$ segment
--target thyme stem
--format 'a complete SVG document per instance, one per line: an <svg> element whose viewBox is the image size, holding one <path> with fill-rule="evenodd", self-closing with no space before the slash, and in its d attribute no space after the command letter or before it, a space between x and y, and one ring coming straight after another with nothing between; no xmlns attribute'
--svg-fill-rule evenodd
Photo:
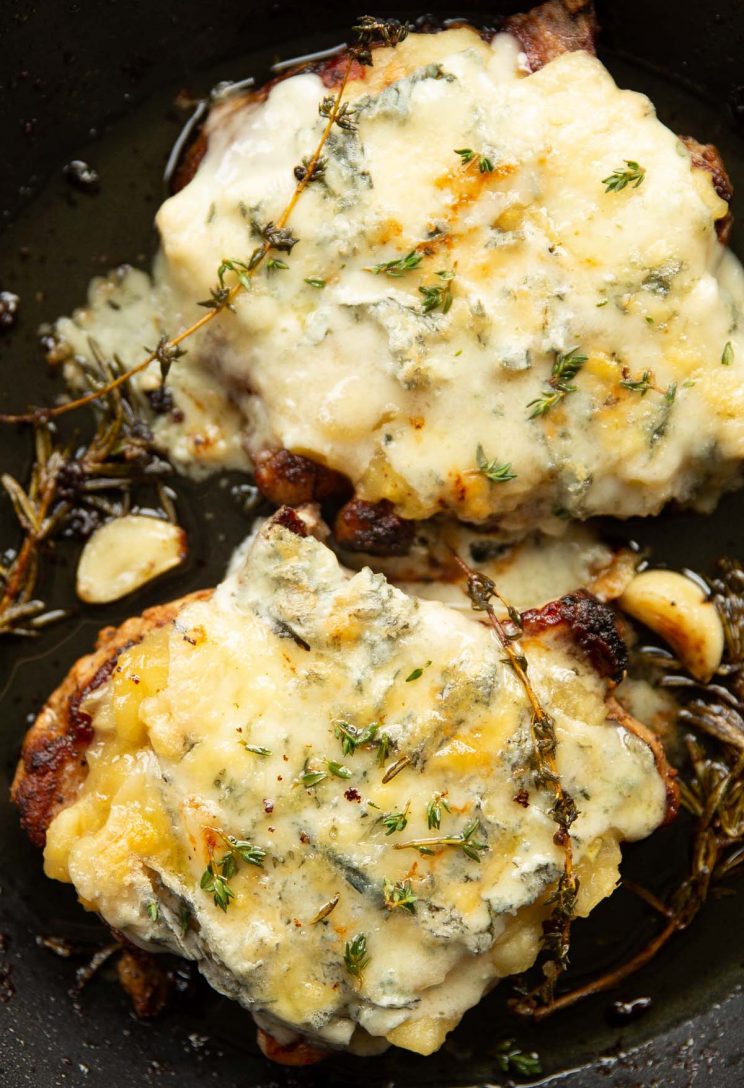
<svg viewBox="0 0 744 1088"><path fill-rule="evenodd" d="M516 610L505 601L490 578L474 570L455 553L455 561L467 578L467 592L473 608L484 613L527 697L531 709L530 724L535 767L533 776L536 788L547 788L553 793L554 801L550 814L558 828L553 841L564 850L564 867L551 901L554 905L550 917L543 922L543 948L549 957L543 964L544 981L518 1003L536 1008L552 1002L557 978L567 969L571 927L578 893L578 879L575 873L570 827L577 815L574 799L563 787L557 768L555 726L552 718L543 707L528 676L528 663L526 657L515 649L514 642L521 632L521 620ZM503 604L517 632L516 636L509 634L490 603L494 597Z"/></svg>
<svg viewBox="0 0 744 1088"><path fill-rule="evenodd" d="M12 414L0 413L0 424L24 424L53 419L98 400L111 392L145 369L158 358L163 349L167 351L176 348L207 325L232 304L245 289L244 282L238 281L227 292L224 298L208 310L192 324L159 346L158 350L151 351L143 360L126 370L99 388L57 406L38 409L25 413ZM285 228L301 196L312 180L326 143L340 110L355 59L355 52L351 51L347 60L341 83L335 97L320 139L307 164L307 168L302 177L298 178L292 196L276 222L276 227L280 230ZM251 280L271 249L271 243L264 240L251 266L240 279Z"/></svg>

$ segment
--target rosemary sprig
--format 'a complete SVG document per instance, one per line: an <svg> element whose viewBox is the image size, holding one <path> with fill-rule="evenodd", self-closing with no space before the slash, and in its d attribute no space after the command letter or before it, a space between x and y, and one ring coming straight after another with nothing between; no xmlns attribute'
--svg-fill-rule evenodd
<svg viewBox="0 0 744 1088"><path fill-rule="evenodd" d="M625 168L616 169L607 177L602 180L606 193L620 192L629 185L637 189L645 178L646 170L635 161L631 160L625 160Z"/></svg>
<svg viewBox="0 0 744 1088"><path fill-rule="evenodd" d="M529 413L528 418L533 419L547 414L569 394L576 391L576 386L571 383L587 361L587 356L579 353L578 347L574 347L566 353L557 353L548 382L548 388L537 398L527 403L527 407L532 409Z"/></svg>

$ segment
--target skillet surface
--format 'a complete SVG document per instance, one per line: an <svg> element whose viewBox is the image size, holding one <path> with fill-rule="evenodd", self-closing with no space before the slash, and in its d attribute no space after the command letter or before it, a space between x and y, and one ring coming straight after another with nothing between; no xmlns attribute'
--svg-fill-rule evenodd
<svg viewBox="0 0 744 1088"><path fill-rule="evenodd" d="M199 984L184 984L170 1012L152 1026L133 1021L124 994L102 974L74 1001L68 992L85 957L60 959L38 943L38 936L65 936L89 955L106 940L106 930L77 906L71 890L44 879L40 858L23 837L6 796L22 733L47 694L105 624L219 579L230 551L250 527L230 493L231 480L179 486L181 516L192 542L188 566L119 605L82 609L32 643L0 643L0 1001L0 1086L179 1084L183 1088L217 1082L224 1088L356 1085L377 1088L502 1084L493 1048L505 1036L539 1052L549 1081L573 1088L712 1085L733 1088L744 1083L741 893L713 900L691 931L677 938L654 963L617 992L586 1003L534 1029L515 1023L506 1015L504 986L469 1014L438 1056L424 1060L397 1050L375 1061L339 1057L306 1072L273 1067L257 1054L246 1014ZM152 217L162 197L161 170L184 118L171 104L181 87L203 95L217 80L264 76L271 62L340 41L352 14L344 4L257 0L241 6L220 1L149 4L144 0L41 0L34 4L0 0L0 88L2 92L0 194L3 229L0 287L22 296L18 328L0 337L0 408L51 400L60 389L44 365L36 340L37 326L82 302L89 278L125 260L146 268L153 250ZM705 5L659 0L609 2L599 6L605 62L620 83L649 93L669 126L719 144L739 193L744 194L744 85L737 82L744 53L744 9L737 0L716 0L714 16ZM705 570L720 553L744 555L744 492L725 499L711 519L672 512L655 521L607 524L607 532L650 545L658 560ZM577 976L638 948L651 933L648 913L622 891L576 929L574 964ZM662 892L685 857L680 829L670 828L626 853L626 871ZM69 604L75 552L62 546L47 565L40 593L57 605ZM27 434L0 430L0 465L24 479L31 459ZM101 174L101 192L93 197L70 188L60 170L73 157L88 160ZM653 1005L642 1018L619 1027L606 1018L611 1000L650 996ZM485 23L525 3L470 4L436 9ZM733 248L744 255L744 200L738 199ZM9 539L11 519L8 503L0 497L2 542ZM419 14L386 5L374 9L381 14Z"/></svg>

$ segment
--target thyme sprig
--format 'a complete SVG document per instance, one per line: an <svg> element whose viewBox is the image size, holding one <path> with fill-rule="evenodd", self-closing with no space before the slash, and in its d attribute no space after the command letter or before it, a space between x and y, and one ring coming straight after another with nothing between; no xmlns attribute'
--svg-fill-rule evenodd
<svg viewBox="0 0 744 1088"><path fill-rule="evenodd" d="M536 1052L526 1052L516 1046L513 1039L506 1039L499 1043L495 1052L495 1058L500 1070L504 1073L513 1072L523 1077L535 1076L542 1073L542 1064Z"/></svg>
<svg viewBox="0 0 744 1088"><path fill-rule="evenodd" d="M247 263L233 259L222 261L223 274L209 296L202 304L206 310L197 320L160 345L160 350L176 348L214 320L217 315L232 307L238 295L250 288L250 280L272 249L289 252L296 241L288 230L288 224L297 203L305 190L312 182L329 136L335 124L352 130L356 125L356 109L343 100L355 63L370 66L372 62L372 48L377 45L395 46L408 35L408 25L395 20L383 20L364 15L354 29L355 41L350 46L344 72L335 95L327 96L321 104L320 111L326 122L316 148L303 165L304 169L287 204L279 217L264 227L262 244L256 249ZM141 361L118 374L105 385L59 405L34 409L24 413L0 413L0 423L33 424L72 412L107 395L158 360L158 349L152 349ZM234 281L228 286L226 279L227 270L234 273Z"/></svg>
<svg viewBox="0 0 744 1088"><path fill-rule="evenodd" d="M475 819L467 824L463 830L453 835L430 837L410 840L404 843L396 843L394 848L400 850L412 848L425 855L433 855L436 847L459 847L467 857L480 863L480 855L489 849L488 843L480 841L474 836L481 830L479 821Z"/></svg>
<svg viewBox="0 0 744 1088"><path fill-rule="evenodd" d="M577 346L564 353L557 353L546 388L539 396L528 403L527 408L532 409L529 413L528 418L533 419L547 414L564 399L567 395L576 391L576 386L571 383L587 361L588 357L580 353Z"/></svg>
<svg viewBox="0 0 744 1088"><path fill-rule="evenodd" d="M519 1000L519 1011L534 1010L553 1001L556 981L568 966L571 926L574 917L579 884L574 868L573 849L570 829L578 814L574 800L561 782L556 763L557 745L554 720L541 703L528 676L529 665L526 656L515 647L522 634L522 625L519 613L500 596L493 581L485 575L472 569L459 556L454 558L467 578L467 591L473 610L485 613L496 637L506 654L507 661L523 687L530 707L530 725L532 744L532 777L535 789L551 791L554 801L549 813L557 828L553 841L563 850L564 866L551 899L551 913L543 923L542 949L545 956L542 965L543 980ZM511 630L498 618L492 603L495 598L506 608L511 624Z"/></svg>
<svg viewBox="0 0 744 1088"><path fill-rule="evenodd" d="M636 189L640 186L644 179L647 170L634 160L624 160L626 166L615 170L607 177L602 180L606 193L620 192L629 185Z"/></svg>
<svg viewBox="0 0 744 1088"><path fill-rule="evenodd" d="M374 265L365 267L365 271L370 271L376 274L383 273L394 278L398 278L404 275L408 272L417 268L424 256L414 248L404 256Z"/></svg>
<svg viewBox="0 0 744 1088"><path fill-rule="evenodd" d="M426 808L427 825L430 830L433 829L439 830L443 812L451 813L450 807L445 795L437 792L432 799L427 803Z"/></svg>
<svg viewBox="0 0 744 1088"><path fill-rule="evenodd" d="M489 460L485 453L482 445L478 444L476 451L476 460L478 472L494 483L504 483L512 480L517 479L517 475L511 471L511 463L499 463L498 459L494 458Z"/></svg>
<svg viewBox="0 0 744 1088"><path fill-rule="evenodd" d="M393 744L388 733L379 733L380 723L374 722L362 728L358 728L345 721L337 721L334 725L334 735L341 741L342 754L346 756L355 754L358 748L377 749L377 761L381 766L386 760Z"/></svg>
<svg viewBox="0 0 744 1088"><path fill-rule="evenodd" d="M452 287L452 281L455 276L454 270L440 270L435 273L442 282L438 284L419 286L418 290L423 298L421 312L426 316L438 310L444 315L448 313L452 305L453 300Z"/></svg>
<svg viewBox="0 0 744 1088"><path fill-rule="evenodd" d="M128 513L137 487L154 488L157 505L168 520L176 521L176 510L163 480L172 470L155 449L153 435L143 417L146 400L125 381L116 385L95 404L96 424L92 437L86 442L60 440L53 423L41 416L34 421L34 460L30 481L25 489L11 474L2 474L0 481L9 497L23 537L17 552L0 565L0 635L34 636L44 625L64 615L58 610L49 610L35 595L43 554L62 536L88 536L103 520ZM94 363L81 367L81 378L94 392L108 385L125 370L119 359L106 360L95 342L89 342Z"/></svg>
<svg viewBox="0 0 744 1088"><path fill-rule="evenodd" d="M205 829L215 834L223 841L227 848L220 860L215 860L213 848L209 847L209 855L208 862L200 881L200 888L212 896L214 904L226 913L230 902L237 897L229 882L238 872L240 861L262 868L266 855L266 851L247 840L240 840L217 829L210 828Z"/></svg>
<svg viewBox="0 0 744 1088"><path fill-rule="evenodd" d="M689 730L683 741L687 758L679 777L681 801L695 822L690 837L688 869L674 890L661 901L653 892L626 883L626 887L635 892L654 909L662 923L657 932L637 954L586 983L556 997L538 1009L515 1007L539 1021L590 996L614 988L655 958L675 935L687 929L701 912L714 889L734 877L744 875L744 571L740 563L726 557L718 562L716 576L710 582L711 597L723 624L725 644L723 660L709 684L703 684L677 672L679 664L671 655L648 651L643 655L651 668L660 671L662 686L676 690L685 702L678 715L680 725Z"/></svg>
<svg viewBox="0 0 744 1088"><path fill-rule="evenodd" d="M34 408L24 413L0 413L0 424L30 424L34 429L35 459L27 489L6 473L1 479L25 535L16 555L0 563L0 634L32 635L61 613L47 611L43 602L34 598L42 550L76 511L76 502L62 495L64 478L75 480L74 495L85 494L84 510L89 524L94 509L101 510L107 500L92 495L94 488L101 489L106 470L118 488L140 461L127 458L139 427L139 449L147 448L153 465L155 456L150 431L136 412L129 409L135 398L130 380L156 362L160 365L161 379L158 401L162 406L168 402L164 382L173 363L185 354L182 344L212 322L219 314L232 309L237 296L250 289L253 275L273 250L289 253L297 241L288 228L290 218L305 189L323 173L323 150L339 115L350 118L349 106L342 101L355 63L372 64L371 47L376 44L395 45L407 35L407 26L395 20L384 21L365 16L358 24L356 44L351 47L340 85L325 112L327 122L312 154L304 160L292 195L280 216L260 230L262 241L247 262L237 259L223 259L217 271L217 284L201 304L205 313L174 336L163 336L138 364L125 368L114 359L103 380L84 367L85 392L58 405ZM91 405L103 406L92 443L75 451L57 442L50 421ZM158 484L159 502L168 516L175 521L173 505L164 488ZM322 279L305 281L316 287L326 286ZM132 423L127 434L124 422ZM117 512L109 505L110 516Z"/></svg>
<svg viewBox="0 0 744 1088"><path fill-rule="evenodd" d="M469 166L473 163L477 163L479 173L483 174L493 172L494 168L492 160L486 155L469 148L462 148L460 149L455 149L455 153L460 157L462 166Z"/></svg>
<svg viewBox="0 0 744 1088"><path fill-rule="evenodd" d="M385 829L385 834L388 836L401 831L407 826L410 807L410 803L408 803L402 812L396 811L385 813L378 819Z"/></svg>
<svg viewBox="0 0 744 1088"><path fill-rule="evenodd" d="M344 964L349 974L356 978L360 978L364 970L369 963L371 958L368 952L366 934L360 933L350 940L346 942L344 950Z"/></svg>
<svg viewBox="0 0 744 1088"><path fill-rule="evenodd" d="M402 909L411 914L416 914L416 903L418 898L413 891L411 881L408 879L394 883L385 878L383 886L383 895L385 907L391 910Z"/></svg>

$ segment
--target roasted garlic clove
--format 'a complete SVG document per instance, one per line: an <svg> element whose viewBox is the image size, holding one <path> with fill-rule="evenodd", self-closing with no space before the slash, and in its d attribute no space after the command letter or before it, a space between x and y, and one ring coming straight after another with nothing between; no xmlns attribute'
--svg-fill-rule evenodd
<svg viewBox="0 0 744 1088"><path fill-rule="evenodd" d="M703 590L695 581L678 572L662 570L647 570L637 575L619 598L620 607L662 637L669 645L692 676L701 681L708 682L721 662L724 646L724 634L722 624L715 606L708 600Z"/></svg>
<svg viewBox="0 0 744 1088"><path fill-rule="evenodd" d="M96 604L114 601L134 591L154 578L179 565L186 557L188 550L186 534L182 528L167 521L144 515L126 515L106 523L96 530L87 541L79 560L76 587L78 596L85 602Z"/></svg>

